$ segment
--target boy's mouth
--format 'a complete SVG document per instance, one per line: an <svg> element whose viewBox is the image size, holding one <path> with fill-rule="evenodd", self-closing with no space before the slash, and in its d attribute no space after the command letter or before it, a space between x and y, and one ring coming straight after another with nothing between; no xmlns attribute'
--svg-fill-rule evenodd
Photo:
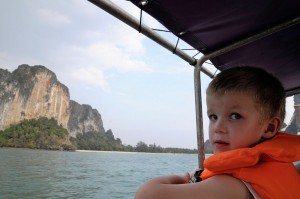
<svg viewBox="0 0 300 199"><path fill-rule="evenodd" d="M229 143L221 140L217 140L213 142L215 143L213 144L223 146L229 145Z"/></svg>

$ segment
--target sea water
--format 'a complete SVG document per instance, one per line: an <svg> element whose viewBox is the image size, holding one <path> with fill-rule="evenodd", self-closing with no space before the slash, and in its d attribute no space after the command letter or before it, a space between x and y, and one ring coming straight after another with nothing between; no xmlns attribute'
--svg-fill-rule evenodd
<svg viewBox="0 0 300 199"><path fill-rule="evenodd" d="M181 174L194 171L197 167L197 155L183 154L156 154L134 153L91 152L74 152L52 151L0 148L0 198L6 199L25 198L23 199L44 198L72 198L119 199L132 199L139 186L146 181L156 176L175 174Z"/></svg>

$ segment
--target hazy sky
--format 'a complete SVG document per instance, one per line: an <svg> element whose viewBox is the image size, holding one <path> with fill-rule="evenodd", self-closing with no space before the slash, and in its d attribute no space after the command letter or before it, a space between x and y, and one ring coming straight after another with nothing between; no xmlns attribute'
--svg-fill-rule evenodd
<svg viewBox="0 0 300 199"><path fill-rule="evenodd" d="M155 143L164 147L173 147L196 148L196 135L193 69L190 65L125 24L89 2L84 0L1 0L0 15L0 67L12 71L22 64L37 65L44 65L57 75L58 80L69 88L71 99L81 104L89 104L101 114L105 130L111 129L116 137L120 138L124 144L130 144L135 146L137 142L143 141L149 144ZM126 0L113 0L118 4L133 15L139 18L139 10ZM155 28L162 28L156 21L144 15L143 21L149 26ZM210 80L207 76L202 75L202 85L204 91ZM168 33L160 33L174 44L177 38L173 37ZM207 120L205 116L204 123L205 139L208 139L207 132ZM186 47L183 42L179 42L180 48ZM292 113L288 113L288 119ZM203 111L206 112L205 105Z"/></svg>

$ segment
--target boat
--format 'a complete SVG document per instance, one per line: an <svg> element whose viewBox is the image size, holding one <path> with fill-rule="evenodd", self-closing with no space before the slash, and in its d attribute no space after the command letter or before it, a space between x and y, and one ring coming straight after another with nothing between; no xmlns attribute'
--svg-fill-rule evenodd
<svg viewBox="0 0 300 199"><path fill-rule="evenodd" d="M173 54L178 56L194 67L194 77L196 117L198 149L198 160L199 168L203 170L203 162L205 157L204 148L200 73L202 72L212 78L216 75L202 64L210 60L211 67L218 71L242 65L240 64L261 67L273 74L283 83L287 97L300 93L300 1L296 0L276 1L262 1L258 0L246 1L233 0L229 2L213 0L207 1L202 0L196 1L174 0L129 0L140 9L140 18L135 18L110 0L87 0L114 16L170 51ZM159 22L178 38L177 43L171 43L156 32L157 30L152 29L143 23L142 16L144 12L155 18ZM177 45L180 40L185 42L202 55L199 59L189 55Z"/></svg>

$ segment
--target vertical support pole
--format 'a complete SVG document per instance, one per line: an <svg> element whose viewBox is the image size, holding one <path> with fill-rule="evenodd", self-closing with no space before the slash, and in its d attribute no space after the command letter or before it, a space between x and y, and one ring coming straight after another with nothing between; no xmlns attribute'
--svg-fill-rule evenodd
<svg viewBox="0 0 300 199"><path fill-rule="evenodd" d="M198 156L198 163L199 169L204 169L203 164L205 158L204 143L203 124L202 105L201 86L201 77L200 73L201 69L201 65L197 64L194 69L194 82L195 94L196 120L197 136Z"/></svg>

